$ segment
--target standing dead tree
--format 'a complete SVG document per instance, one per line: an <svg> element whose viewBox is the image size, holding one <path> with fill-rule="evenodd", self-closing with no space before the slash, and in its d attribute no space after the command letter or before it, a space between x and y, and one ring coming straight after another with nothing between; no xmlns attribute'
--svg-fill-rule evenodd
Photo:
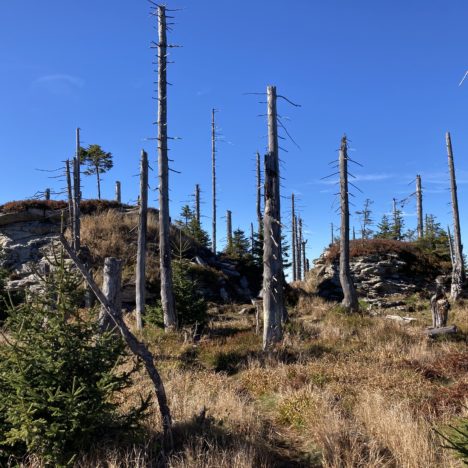
<svg viewBox="0 0 468 468"><path fill-rule="evenodd" d="M451 189L451 198L453 218L453 225L454 231L453 235L454 239L454 247L453 251L454 255L454 259L452 271L451 298L456 301L460 296L465 278L465 273L464 269L460 227L457 190L456 178L451 137L450 133L446 132L446 142Z"/></svg>
<svg viewBox="0 0 468 468"><path fill-rule="evenodd" d="M70 161L67 159L65 162L65 173L67 186L68 206L68 220L69 228L72 233L72 237L73 239L74 227L74 211L73 192L73 188L71 178L70 165Z"/></svg>
<svg viewBox="0 0 468 468"><path fill-rule="evenodd" d="M172 269L170 237L169 190L168 143L167 112L167 50L168 46L167 39L166 8L160 4L157 8L158 26L158 42L157 46L158 54L158 117L157 121L158 129L158 162L159 184L159 240L160 264L161 301L164 319L165 330L177 328L177 318L173 293Z"/></svg>
<svg viewBox="0 0 468 468"><path fill-rule="evenodd" d="M423 206L422 191L421 176L417 174L416 179L416 194L417 216L417 233L418 239L422 239L424 235L423 214Z"/></svg>
<svg viewBox="0 0 468 468"><path fill-rule="evenodd" d="M280 182L278 144L277 113L277 100L276 87L268 85L267 92L268 139L268 153L265 157L265 194L264 225L263 282L263 304L264 316L263 349L267 350L282 339L283 334L282 323L285 313L283 286L283 273L281 239L280 194Z"/></svg>
<svg viewBox="0 0 468 468"><path fill-rule="evenodd" d="M232 212L229 210L227 210L226 215L226 219L227 245L227 250L231 252L232 246Z"/></svg>
<svg viewBox="0 0 468 468"><path fill-rule="evenodd" d="M250 237L251 253L252 257L254 254L255 245L254 232L254 226L252 222L251 221L250 228Z"/></svg>
<svg viewBox="0 0 468 468"><path fill-rule="evenodd" d="M450 229L450 226L447 226L447 235L448 239L449 253L451 261L452 268L453 268L454 260L453 244L453 240Z"/></svg>
<svg viewBox="0 0 468 468"><path fill-rule="evenodd" d="M216 111L213 107L212 111L211 134L211 142L212 164L212 250L215 256L217 252L216 225L216 210L217 206L216 195L216 135L215 113Z"/></svg>
<svg viewBox="0 0 468 468"><path fill-rule="evenodd" d="M292 265L293 281L297 281L297 268L296 245L297 242L296 237L296 226L295 203L295 197L293 192L292 195L291 199L292 203L292 237L291 241L292 253Z"/></svg>
<svg viewBox="0 0 468 468"><path fill-rule="evenodd" d="M144 327L142 317L144 315L146 298L146 262L147 240L148 185L148 155L143 149L141 153L140 172L139 221L138 230L137 258L136 271L136 308L135 312L137 329L140 330Z"/></svg>
<svg viewBox="0 0 468 468"><path fill-rule="evenodd" d="M335 224L331 223L331 245L333 245L335 241L334 230L334 225Z"/></svg>
<svg viewBox="0 0 468 468"><path fill-rule="evenodd" d="M302 247L303 243L302 230L302 220L299 216L298 221L298 234L296 240L297 243L296 248L296 252L297 258L296 262L297 266L297 278L300 282L303 279L302 274Z"/></svg>
<svg viewBox="0 0 468 468"><path fill-rule="evenodd" d="M195 218L199 226L201 225L201 219L200 200L200 188L199 184L196 184L195 189Z"/></svg>
<svg viewBox="0 0 468 468"><path fill-rule="evenodd" d="M340 191L341 209L340 253L340 265L339 272L340 282L343 292L344 297L341 305L349 312L354 312L358 310L358 301L356 292L351 275L350 269L349 236L349 198L348 175L348 165L347 142L346 134L344 135L341 142L341 147L339 153Z"/></svg>
<svg viewBox="0 0 468 468"><path fill-rule="evenodd" d="M258 227L259 236L263 229L262 223L263 223L262 217L261 200L261 170L260 154L261 153L257 152L256 157L256 208Z"/></svg>
<svg viewBox="0 0 468 468"><path fill-rule="evenodd" d="M306 250L306 245L308 241L304 239L303 238L302 245L302 256L303 274L303 280L306 280L306 274L308 271L307 265Z"/></svg>
<svg viewBox="0 0 468 468"><path fill-rule="evenodd" d="M80 128L76 128L76 153L73 162L73 232L73 247L77 253L80 249L81 228L80 221L80 212L81 190L81 179L80 168L81 164L80 159Z"/></svg>
<svg viewBox="0 0 468 468"><path fill-rule="evenodd" d="M121 203L121 183L120 181L116 181L115 184L115 200L119 203Z"/></svg>
<svg viewBox="0 0 468 468"><path fill-rule="evenodd" d="M164 436L165 448L170 451L173 447L172 424L172 419L163 382L154 364L154 358L152 354L145 345L141 342L131 333L121 315L113 308L113 304L109 303L105 295L95 282L84 265L70 246L65 238L61 235L60 239L65 250L80 272L88 285L102 305L102 311L105 312L115 325L132 353L142 361L153 384L158 402L162 421Z"/></svg>
<svg viewBox="0 0 468 468"><path fill-rule="evenodd" d="M118 318L122 319L121 283L122 269L122 263L119 259L111 257L107 257L104 262L103 275L103 281L102 292L106 299L107 303L113 311L113 317L108 314L107 314L105 305L101 305L101 309L99 319L100 328L101 332L111 331L115 326L113 318Z"/></svg>

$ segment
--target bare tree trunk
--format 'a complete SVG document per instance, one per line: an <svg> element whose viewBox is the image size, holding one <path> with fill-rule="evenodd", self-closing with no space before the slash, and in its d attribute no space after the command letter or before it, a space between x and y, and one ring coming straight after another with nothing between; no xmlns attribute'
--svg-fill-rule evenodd
<svg viewBox="0 0 468 468"><path fill-rule="evenodd" d="M212 109L211 137L212 149L212 250L215 256L217 252L216 223L216 210L217 206L216 195L216 137L215 114L215 109Z"/></svg>
<svg viewBox="0 0 468 468"><path fill-rule="evenodd" d="M418 239L422 239L424 235L423 226L423 216L422 193L421 176L417 174L416 179L416 186L417 208L417 220L418 222L417 227Z"/></svg>
<svg viewBox="0 0 468 468"><path fill-rule="evenodd" d="M454 264L454 259L453 244L451 232L449 226L447 226L447 232L448 240L449 252L451 261L452 269Z"/></svg>
<svg viewBox="0 0 468 468"><path fill-rule="evenodd" d="M113 311L113 316L122 318L121 288L122 261L112 257L106 257L104 263L102 292L106 299L107 303ZM107 314L105 306L101 306L101 309L99 317L100 328L102 332L108 331L112 330L115 326L114 320Z"/></svg>
<svg viewBox="0 0 468 468"><path fill-rule="evenodd" d="M46 188L48 189L45 189L44 196L45 194L45 200L48 201L50 200L51 193L50 188Z"/></svg>
<svg viewBox="0 0 468 468"><path fill-rule="evenodd" d="M227 226L227 245L228 251L231 251L232 247L232 212L228 209L226 214Z"/></svg>
<svg viewBox="0 0 468 468"><path fill-rule="evenodd" d="M142 318L145 312L146 292L146 261L147 239L147 221L148 199L148 155L143 149L141 153L140 176L140 184L139 223L138 236L137 255L136 278L136 321L137 329L140 330L144 327Z"/></svg>
<svg viewBox="0 0 468 468"><path fill-rule="evenodd" d="M334 232L334 226L332 222L331 225L331 245L333 245L335 241Z"/></svg>
<svg viewBox="0 0 468 468"><path fill-rule="evenodd" d="M140 359L144 364L147 372L154 386L160 410L162 421L164 436L164 445L167 450L171 450L173 446L172 425L172 419L163 382L154 364L154 357L144 344L138 341L128 328L119 312L113 308L108 302L106 297L97 285L83 264L79 259L64 237L60 235L60 239L67 253L72 260L103 307L104 312L112 319L132 353Z"/></svg>
<svg viewBox="0 0 468 468"><path fill-rule="evenodd" d="M115 200L119 203L121 203L121 183L120 181L116 181L115 184Z"/></svg>
<svg viewBox="0 0 468 468"><path fill-rule="evenodd" d="M451 188L451 195L454 230L454 259L452 273L451 298L456 301L460 296L462 292L463 283L465 279L465 273L464 269L460 227L458 203L457 189L453 153L450 133L446 132L446 141Z"/></svg>
<svg viewBox="0 0 468 468"><path fill-rule="evenodd" d="M69 222L68 220L69 226L70 231L71 229L72 237L72 243L74 243L74 210L73 195L73 191L71 179L70 166L70 161L67 159L65 162L65 167L67 187L68 205L69 215L68 213Z"/></svg>
<svg viewBox="0 0 468 468"><path fill-rule="evenodd" d="M340 268L339 277L344 296L342 303L343 307L349 312L354 312L358 310L358 303L356 291L351 276L349 260L349 208L348 169L347 140L345 135L342 139L339 155L340 181L341 215L340 250Z"/></svg>
<svg viewBox="0 0 468 468"><path fill-rule="evenodd" d="M98 200L101 200L101 193L100 178L99 165L96 165L95 167L97 180L98 198Z"/></svg>
<svg viewBox="0 0 468 468"><path fill-rule="evenodd" d="M165 330L177 328L177 319L173 294L170 236L169 191L167 132L167 40L166 11L164 6L158 6L158 34L159 38L158 49L158 160L159 186L159 240L160 262L161 301L164 318Z"/></svg>
<svg viewBox="0 0 468 468"><path fill-rule="evenodd" d="M195 189L195 212L196 220L199 227L201 224L201 219L200 200L200 188L199 184L196 184Z"/></svg>
<svg viewBox="0 0 468 468"><path fill-rule="evenodd" d="M263 262L264 266L263 279L263 304L264 316L263 349L268 350L283 337L282 322L286 315L284 303L283 282L283 273L281 239L280 194L280 183L277 126L276 93L276 87L270 86L267 89L268 125L268 140L269 152L265 157L265 196L266 200L264 214L264 247Z"/></svg>
<svg viewBox="0 0 468 468"><path fill-rule="evenodd" d="M262 217L263 218L262 214L261 203L261 171L260 154L261 153L257 152L256 161L256 180L257 184L256 191L256 209L258 226L258 230L259 236L262 231L263 229L262 223L263 223Z"/></svg>
<svg viewBox="0 0 468 468"><path fill-rule="evenodd" d="M80 252L79 251L81 247L80 236L81 227L80 222L80 212L81 190L81 185L80 168L81 164L80 159L80 130L78 127L76 130L76 154L74 160L74 168L73 177L74 181L73 208L73 212L74 216L73 225L73 246L76 252Z"/></svg>
<svg viewBox="0 0 468 468"><path fill-rule="evenodd" d="M302 245L302 257L303 275L303 280L306 280L307 267L306 260L306 248L307 240L304 240L303 238Z"/></svg>
<svg viewBox="0 0 468 468"><path fill-rule="evenodd" d="M399 214L397 208L397 201L394 197L393 200L393 211L394 225L396 240L401 240L401 223Z"/></svg>
<svg viewBox="0 0 468 468"><path fill-rule="evenodd" d="M254 253L254 229L253 224L252 222L250 226L251 230L250 236L251 246L251 255L255 254Z"/></svg>
<svg viewBox="0 0 468 468"><path fill-rule="evenodd" d="M302 220L300 217L298 220L298 230L297 245L296 249L297 253L297 279L302 282L302 245L303 241L302 236Z"/></svg>
<svg viewBox="0 0 468 468"><path fill-rule="evenodd" d="M352 237L353 241L357 239L356 238L355 229L353 225L352 232Z"/></svg>
<svg viewBox="0 0 468 468"><path fill-rule="evenodd" d="M296 246L297 241L296 238L296 227L295 204L295 197L293 192L292 197L292 238L291 242L292 252L292 263L293 281L297 281L297 267Z"/></svg>

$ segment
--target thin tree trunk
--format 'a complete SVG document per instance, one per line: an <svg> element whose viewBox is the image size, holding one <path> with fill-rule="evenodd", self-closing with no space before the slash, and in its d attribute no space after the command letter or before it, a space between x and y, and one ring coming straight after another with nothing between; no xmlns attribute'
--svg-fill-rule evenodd
<svg viewBox="0 0 468 468"><path fill-rule="evenodd" d="M81 226L80 223L80 208L81 194L80 159L80 130L78 127L76 130L76 154L74 160L74 170L73 174L74 184L73 204L74 204L73 212L74 216L73 227L73 246L76 252L79 252L81 246L80 237Z"/></svg>
<svg viewBox="0 0 468 468"><path fill-rule="evenodd" d="M353 225L352 232L352 239L355 240L356 240L355 229Z"/></svg>
<svg viewBox="0 0 468 468"><path fill-rule="evenodd" d="M296 242L297 244L296 237L296 227L295 204L295 197L293 192L291 199L292 201L292 238L291 242L292 252L292 263L293 281L297 281L297 273Z"/></svg>
<svg viewBox="0 0 468 468"><path fill-rule="evenodd" d="M331 225L331 245L333 245L335 240L334 235L334 226L332 222Z"/></svg>
<svg viewBox="0 0 468 468"><path fill-rule="evenodd" d="M452 272L451 299L456 300L461 296L463 284L465 278L461 238L458 203L457 189L453 153L450 133L446 132L446 141L451 188L451 195L454 231L454 260Z"/></svg>
<svg viewBox="0 0 468 468"><path fill-rule="evenodd" d="M263 229L262 223L263 223L262 217L261 200L261 169L260 154L261 153L257 152L256 163L256 180L257 184L256 191L256 209L258 226L258 230L259 236Z"/></svg>
<svg viewBox="0 0 468 468"><path fill-rule="evenodd" d="M172 424L172 419L163 382L154 364L154 358L152 354L145 345L141 342L131 333L122 317L108 302L106 297L97 285L83 264L65 239L61 234L60 239L66 251L103 307L103 311L108 315L115 324L132 353L138 357L144 364L147 372L154 386L160 410L164 435L165 448L170 451L173 447Z"/></svg>
<svg viewBox="0 0 468 468"><path fill-rule="evenodd" d="M177 320L173 292L170 235L169 192L169 180L167 134L167 44L166 11L164 6L158 6L158 34L159 38L158 49L158 160L159 186L159 240L160 262L161 301L164 318L165 330L177 328Z"/></svg>
<svg viewBox="0 0 468 468"><path fill-rule="evenodd" d="M340 249L340 270L339 275L344 297L342 303L343 307L349 312L354 312L358 310L358 303L356 291L351 276L349 258L349 204L348 181L348 170L347 165L348 161L347 148L347 140L345 135L342 139L339 155L340 179L341 216Z"/></svg>
<svg viewBox="0 0 468 468"><path fill-rule="evenodd" d="M147 220L148 198L148 155L143 149L141 153L140 176L140 187L139 220L137 254L136 277L136 321L137 329L140 330L144 327L142 318L145 312L146 292L146 261L147 239Z"/></svg>
<svg viewBox="0 0 468 468"><path fill-rule="evenodd" d="M306 252L306 248L307 240L303 240L302 243L302 257L303 275L303 280L306 280L307 266Z"/></svg>
<svg viewBox="0 0 468 468"><path fill-rule="evenodd" d="M97 180L98 198L98 200L101 200L101 193L100 178L99 165L96 165L95 167Z"/></svg>
<svg viewBox="0 0 468 468"><path fill-rule="evenodd" d="M119 203L121 203L121 183L120 181L116 181L115 186L115 200Z"/></svg>
<svg viewBox="0 0 468 468"><path fill-rule="evenodd" d="M200 200L200 188L199 184L196 184L195 189L195 210L196 220L199 227L201 224L201 219Z"/></svg>
<svg viewBox="0 0 468 468"><path fill-rule="evenodd" d="M212 250L215 256L217 252L216 223L216 202L217 204L216 197L216 137L215 114L215 109L212 109L211 137L212 151Z"/></svg>
<svg viewBox="0 0 468 468"><path fill-rule="evenodd" d="M227 224L226 229L227 227L227 245L228 251L231 251L232 247L232 212L228 209L226 215Z"/></svg>
<svg viewBox="0 0 468 468"><path fill-rule="evenodd" d="M416 179L416 186L417 208L417 220L418 222L417 227L418 239L422 239L424 234L423 219L423 206L422 193L421 176L417 174Z"/></svg>
<svg viewBox="0 0 468 468"><path fill-rule="evenodd" d="M453 244L451 232L449 226L447 226L447 232L448 240L449 252L451 261L452 269L454 264L454 259Z"/></svg>
<svg viewBox="0 0 468 468"><path fill-rule="evenodd" d="M122 265L122 261L112 257L105 258L103 273L103 281L102 292L106 299L107 303L113 311L113 316L121 318L122 314L121 287ZM105 306L101 305L99 320L101 332L105 332L114 329L115 325L114 320L107 314Z"/></svg>
<svg viewBox="0 0 468 468"><path fill-rule="evenodd" d="M297 245L296 249L297 253L297 279L302 282L302 241L303 243L302 234L302 220L300 217L298 220L298 230Z"/></svg>
<svg viewBox="0 0 468 468"><path fill-rule="evenodd" d="M281 239L280 194L280 183L276 101L276 87L270 86L267 88L268 126L268 140L269 152L265 157L265 196L266 200L264 214L264 247L263 262L264 266L263 279L263 304L264 316L263 349L267 350L282 339L283 334L282 323L286 315L283 290L283 273Z"/></svg>
<svg viewBox="0 0 468 468"><path fill-rule="evenodd" d="M251 255L255 254L254 253L254 227L252 222L250 226L251 234L250 232L251 249Z"/></svg>
<svg viewBox="0 0 468 468"><path fill-rule="evenodd" d="M69 212L68 215L68 220L69 228L72 234L72 243L74 243L74 238L73 234L74 230L74 210L73 195L73 191L71 179L70 166L70 161L67 159L65 162L66 179L67 185L68 207Z"/></svg>

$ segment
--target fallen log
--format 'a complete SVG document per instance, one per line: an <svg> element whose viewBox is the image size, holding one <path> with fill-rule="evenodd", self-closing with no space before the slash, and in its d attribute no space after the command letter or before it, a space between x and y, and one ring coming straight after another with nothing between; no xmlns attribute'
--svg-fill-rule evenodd
<svg viewBox="0 0 468 468"><path fill-rule="evenodd" d="M428 337L432 338L433 337L444 335L456 334L458 331L456 325L451 325L453 326L434 328L431 327L425 330Z"/></svg>
<svg viewBox="0 0 468 468"><path fill-rule="evenodd" d="M401 323L410 323L416 321L417 321L417 319L409 317L403 317L396 315L386 315L385 318L391 320L397 321Z"/></svg>

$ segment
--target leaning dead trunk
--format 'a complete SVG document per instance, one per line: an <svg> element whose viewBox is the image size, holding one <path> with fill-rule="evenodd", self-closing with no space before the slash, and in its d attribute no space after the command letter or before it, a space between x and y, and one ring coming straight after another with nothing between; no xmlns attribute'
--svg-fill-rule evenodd
<svg viewBox="0 0 468 468"><path fill-rule="evenodd" d="M423 237L423 208L421 179L421 175L417 175L416 178L416 186L417 208L417 229L418 239L422 239Z"/></svg>
<svg viewBox="0 0 468 468"><path fill-rule="evenodd" d="M446 141L451 188L451 196L454 230L453 236L454 240L453 250L454 258L452 272L451 299L456 300L461 296L462 288L465 277L462 248L460 226L456 179L453 155L452 145L450 133L446 132Z"/></svg>
<svg viewBox="0 0 468 468"><path fill-rule="evenodd" d="M81 164L80 159L80 130L78 127L76 130L76 154L74 158L73 171L73 217L74 215L73 224L73 246L76 252L79 252L81 245L80 239L81 237L80 233L81 229L80 220L80 212L81 190L81 185L80 168Z"/></svg>
<svg viewBox="0 0 468 468"><path fill-rule="evenodd" d="M67 187L68 205L68 220L69 228L72 234L72 243L74 243L74 210L73 193L73 189L71 179L70 165L70 161L67 159L65 162L66 166L65 167Z"/></svg>
<svg viewBox="0 0 468 468"><path fill-rule="evenodd" d="M340 179L341 218L340 247L340 270L339 275L344 297L341 305L349 312L353 312L358 310L358 303L356 291L351 276L349 260L350 256L349 251L349 205L348 170L347 165L348 161L347 150L347 140L345 135L342 139L339 155Z"/></svg>
<svg viewBox="0 0 468 468"><path fill-rule="evenodd" d="M177 319L173 294L170 236L169 193L168 177L169 179L167 136L167 47L166 15L165 6L158 6L158 34L159 38L158 49L158 159L159 185L159 240L160 262L161 301L163 313L165 330L177 328Z"/></svg>
<svg viewBox="0 0 468 468"><path fill-rule="evenodd" d="M139 218L137 254L136 279L136 319L137 329L140 330L144 327L142 318L144 314L145 310L146 278L146 260L147 238L147 219L148 197L148 157L146 152L142 150L141 157L140 177Z"/></svg>
<svg viewBox="0 0 468 468"><path fill-rule="evenodd" d="M263 304L264 316L263 349L267 350L282 339L282 322L285 316L285 311L283 293L283 272L281 242L280 193L280 182L278 148L276 97L276 88L270 85L267 90L268 120L269 152L265 157L265 196L264 223L264 247L263 262L264 266L263 277Z"/></svg>

